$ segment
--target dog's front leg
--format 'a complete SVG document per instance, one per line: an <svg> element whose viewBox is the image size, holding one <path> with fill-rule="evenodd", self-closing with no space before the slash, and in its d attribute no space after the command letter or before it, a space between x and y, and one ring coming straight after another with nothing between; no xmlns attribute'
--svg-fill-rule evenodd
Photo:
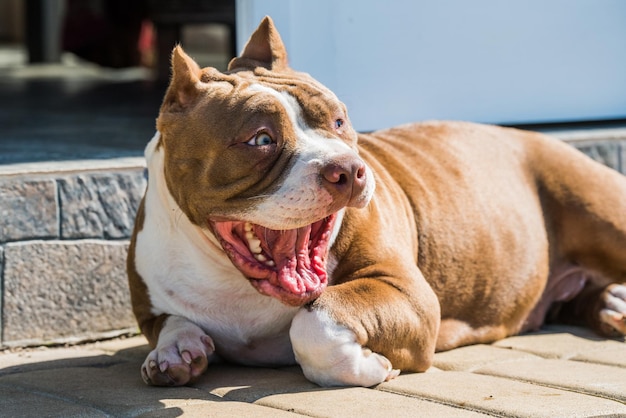
<svg viewBox="0 0 626 418"><path fill-rule="evenodd" d="M185 318L171 315L166 318L159 334L156 346L148 355L143 364L141 370L143 380L148 384L160 386L178 386L188 383L202 374L207 368L210 356L214 353L215 348L212 339L197 325Z"/></svg>
<svg viewBox="0 0 626 418"><path fill-rule="evenodd" d="M303 308L296 314L289 332L296 359L308 379L322 386L372 386L396 377L401 370L412 371L425 371L432 363L439 323L440 311L438 301L430 288L405 290L391 279L378 278L374 279L358 279L339 285L330 287L311 305Z"/></svg>
<svg viewBox="0 0 626 418"><path fill-rule="evenodd" d="M306 377L310 380L322 386L372 386L396 377L400 371L393 368L392 363L383 355L373 352L359 343L355 332L332 319L329 313L323 310L302 308L295 317L292 324L290 335L296 359L301 366Z"/></svg>

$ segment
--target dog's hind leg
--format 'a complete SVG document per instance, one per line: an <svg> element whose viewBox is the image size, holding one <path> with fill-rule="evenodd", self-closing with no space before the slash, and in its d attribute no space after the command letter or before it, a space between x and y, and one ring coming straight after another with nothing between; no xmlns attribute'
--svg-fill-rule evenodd
<svg viewBox="0 0 626 418"><path fill-rule="evenodd" d="M590 282L573 300L553 306L549 316L552 321L580 325L587 325L601 335L609 337L626 336L626 284L613 283L603 287L599 287Z"/></svg>
<svg viewBox="0 0 626 418"><path fill-rule="evenodd" d="M626 225L626 177L613 170L598 164L572 148L556 141L549 140L535 143L532 168L537 178L549 236L552 258L552 266L557 269L564 265L574 266L584 273L580 291L572 293L562 308L559 317L568 321L584 319L595 331L605 335L615 333L626 335Z"/></svg>
<svg viewBox="0 0 626 418"><path fill-rule="evenodd" d="M626 285L622 284L613 284L608 286L603 290L598 299L600 307L599 312L600 321L599 328L600 332L610 335L618 334L619 335L626 335Z"/></svg>
<svg viewBox="0 0 626 418"><path fill-rule="evenodd" d="M436 351L438 352L450 350L462 346L472 344L490 343L506 337L511 333L505 325L497 325L473 326L467 322L452 318L446 319L442 319L436 345Z"/></svg>

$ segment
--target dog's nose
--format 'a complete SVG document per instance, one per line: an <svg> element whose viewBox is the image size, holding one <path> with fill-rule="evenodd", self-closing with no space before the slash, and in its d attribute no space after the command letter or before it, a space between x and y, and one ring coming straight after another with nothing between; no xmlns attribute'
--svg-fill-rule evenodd
<svg viewBox="0 0 626 418"><path fill-rule="evenodd" d="M359 200L366 186L366 165L359 159L352 158L351 160L329 162L322 168L321 173L324 185L335 198L339 197L347 200L347 206L354 205L356 200Z"/></svg>

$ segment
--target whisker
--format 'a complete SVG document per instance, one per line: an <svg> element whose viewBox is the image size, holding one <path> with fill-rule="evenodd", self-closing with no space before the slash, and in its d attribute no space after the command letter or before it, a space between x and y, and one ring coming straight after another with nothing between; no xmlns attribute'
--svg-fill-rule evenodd
<svg viewBox="0 0 626 418"><path fill-rule="evenodd" d="M268 194L266 195L258 195L245 198L248 200L260 199L264 198L268 198L272 196L273 195Z"/></svg>

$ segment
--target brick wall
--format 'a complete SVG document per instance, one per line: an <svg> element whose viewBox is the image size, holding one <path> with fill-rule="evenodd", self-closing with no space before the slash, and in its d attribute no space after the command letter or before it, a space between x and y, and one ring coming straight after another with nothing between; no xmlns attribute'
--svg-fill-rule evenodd
<svg viewBox="0 0 626 418"><path fill-rule="evenodd" d="M0 177L0 272L2 295L0 306L1 318L1 343L4 347L91 339L137 329L131 312L125 270L125 257L136 211L145 187L143 168L112 172L84 172L68 174Z"/></svg>

